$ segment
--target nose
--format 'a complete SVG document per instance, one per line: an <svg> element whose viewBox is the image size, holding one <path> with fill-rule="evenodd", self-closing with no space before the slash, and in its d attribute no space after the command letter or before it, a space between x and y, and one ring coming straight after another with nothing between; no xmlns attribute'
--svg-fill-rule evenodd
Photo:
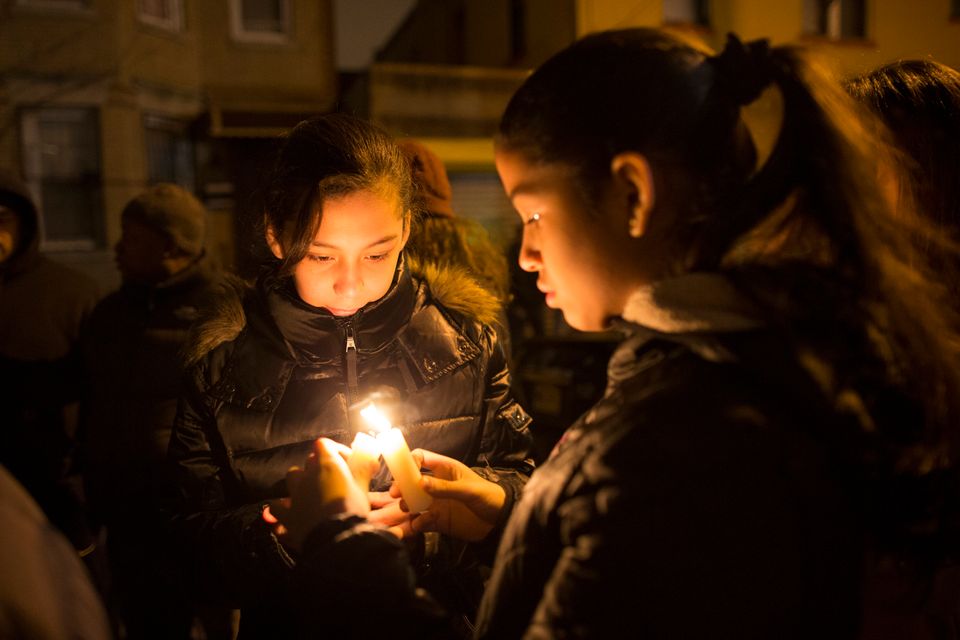
<svg viewBox="0 0 960 640"><path fill-rule="evenodd" d="M362 288L362 282L360 278L359 270L357 266L345 263L340 264L334 283L334 292L339 296L346 299L353 299Z"/></svg>
<svg viewBox="0 0 960 640"><path fill-rule="evenodd" d="M536 272L540 270L542 263L541 255L529 236L531 231L529 226L523 226L522 239L518 260L519 265L524 271L531 272Z"/></svg>

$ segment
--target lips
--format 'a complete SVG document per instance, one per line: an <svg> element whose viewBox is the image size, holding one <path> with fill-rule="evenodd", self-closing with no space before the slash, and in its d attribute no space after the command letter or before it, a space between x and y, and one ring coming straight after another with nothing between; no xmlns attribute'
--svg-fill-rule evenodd
<svg viewBox="0 0 960 640"><path fill-rule="evenodd" d="M326 309L332 314L336 316L346 316L353 315L359 308L349 309L340 309L329 307Z"/></svg>

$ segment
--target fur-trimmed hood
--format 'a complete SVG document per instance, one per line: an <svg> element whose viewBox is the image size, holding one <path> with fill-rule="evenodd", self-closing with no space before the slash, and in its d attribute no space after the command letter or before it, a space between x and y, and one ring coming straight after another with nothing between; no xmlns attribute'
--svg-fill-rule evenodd
<svg viewBox="0 0 960 640"><path fill-rule="evenodd" d="M502 305L499 299L464 269L453 265L421 261L405 257L399 270L408 269L414 280L425 285L430 299L445 310L465 321L485 325L494 325L498 320ZM184 359L187 366L195 365L219 345L236 339L247 325L247 319L244 302L255 288L255 283L233 276L227 276L194 326L184 352Z"/></svg>

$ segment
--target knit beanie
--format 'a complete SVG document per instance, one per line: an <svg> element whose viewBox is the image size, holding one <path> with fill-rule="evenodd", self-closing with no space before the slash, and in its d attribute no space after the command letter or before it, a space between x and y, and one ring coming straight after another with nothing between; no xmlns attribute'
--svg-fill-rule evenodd
<svg viewBox="0 0 960 640"><path fill-rule="evenodd" d="M419 189L424 208L424 214L442 217L454 217L452 206L452 191L445 167L439 157L422 143L412 139L404 139L397 142L411 165L413 178Z"/></svg>
<svg viewBox="0 0 960 640"><path fill-rule="evenodd" d="M176 246L191 256L199 255L203 249L206 227L206 210L196 197L178 185L166 183L161 183L151 187L128 203L122 213L122 219L135 221L151 227L169 236Z"/></svg>

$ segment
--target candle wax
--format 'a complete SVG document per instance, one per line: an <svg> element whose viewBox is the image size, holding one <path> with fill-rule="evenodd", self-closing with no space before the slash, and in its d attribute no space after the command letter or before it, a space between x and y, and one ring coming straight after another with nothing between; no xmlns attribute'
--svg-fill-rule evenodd
<svg viewBox="0 0 960 640"><path fill-rule="evenodd" d="M420 471L415 463L408 446L401 432L395 428L390 428L377 435L377 441L386 464L398 485L403 498L411 513L418 513L429 508L433 498L422 489L419 484L421 476Z"/></svg>

